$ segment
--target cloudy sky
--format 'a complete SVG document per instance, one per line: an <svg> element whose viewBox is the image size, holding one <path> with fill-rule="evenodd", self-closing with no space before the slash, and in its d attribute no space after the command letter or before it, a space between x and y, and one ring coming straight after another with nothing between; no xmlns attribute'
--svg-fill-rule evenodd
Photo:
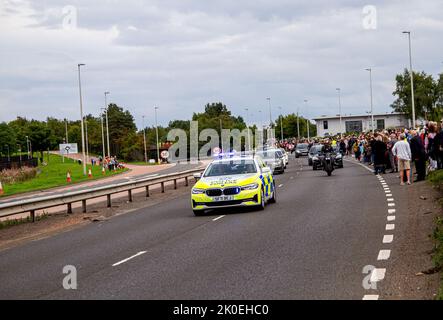
<svg viewBox="0 0 443 320"><path fill-rule="evenodd" d="M414 69L436 75L443 71L443 0L394 0L390 1L326 0L299 1L293 0L143 0L110 1L0 0L0 121L12 120L17 116L40 119L50 116L61 118L79 119L79 105L77 63L84 63L82 78L85 111L96 115L104 104L104 91L111 91L110 100L130 110L136 118L137 125L141 127L141 116L146 114L147 124L153 124L153 106L159 106L159 121L164 124L173 119L188 119L208 102L223 101L236 114L246 116L245 107L250 109L249 121L258 122L269 118L267 97L271 98L273 115L296 112L300 107L300 113L311 118L338 113L337 87L341 87L343 113L365 113L370 107L369 74L364 68L373 67L374 112L387 112L393 100L394 76L408 66L408 41L402 30L412 30L413 58Z"/></svg>

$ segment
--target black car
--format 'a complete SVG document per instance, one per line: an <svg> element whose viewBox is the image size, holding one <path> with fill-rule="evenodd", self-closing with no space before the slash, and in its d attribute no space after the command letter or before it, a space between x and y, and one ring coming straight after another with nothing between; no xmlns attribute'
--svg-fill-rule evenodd
<svg viewBox="0 0 443 320"><path fill-rule="evenodd" d="M296 158L299 158L301 156L307 156L309 152L309 144L305 143L301 143L296 145L295 154Z"/></svg>
<svg viewBox="0 0 443 320"><path fill-rule="evenodd" d="M323 146L322 144L314 144L310 149L308 155L308 162L309 166L313 166L313 158L317 156L321 150Z"/></svg>

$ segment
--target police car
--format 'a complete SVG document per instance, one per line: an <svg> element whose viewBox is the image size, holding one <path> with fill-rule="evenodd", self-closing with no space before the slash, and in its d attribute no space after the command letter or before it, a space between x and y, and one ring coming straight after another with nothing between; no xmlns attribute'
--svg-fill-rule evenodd
<svg viewBox="0 0 443 320"><path fill-rule="evenodd" d="M271 170L258 155L238 156L232 155L226 156L220 154L219 158L210 163L202 174L197 174L193 176L198 180L192 189L191 194L191 203L193 211L196 216L203 215L207 209L212 209L241 206L242 207L255 207L260 210L264 210L266 203L276 202L276 191L275 182Z"/></svg>

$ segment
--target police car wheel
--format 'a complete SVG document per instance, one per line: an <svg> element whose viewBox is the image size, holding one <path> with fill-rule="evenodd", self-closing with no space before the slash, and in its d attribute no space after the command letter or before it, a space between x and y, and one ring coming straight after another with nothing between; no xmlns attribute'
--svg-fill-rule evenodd
<svg viewBox="0 0 443 320"><path fill-rule="evenodd" d="M197 216L203 216L205 214L205 210L193 210L194 215Z"/></svg>
<svg viewBox="0 0 443 320"><path fill-rule="evenodd" d="M264 210L266 202L265 196L263 188L261 190L261 201L260 205L257 206L257 209L260 210Z"/></svg>
<svg viewBox="0 0 443 320"><path fill-rule="evenodd" d="M276 190L275 184L274 183L272 196L269 200L269 203L276 203L277 199Z"/></svg>

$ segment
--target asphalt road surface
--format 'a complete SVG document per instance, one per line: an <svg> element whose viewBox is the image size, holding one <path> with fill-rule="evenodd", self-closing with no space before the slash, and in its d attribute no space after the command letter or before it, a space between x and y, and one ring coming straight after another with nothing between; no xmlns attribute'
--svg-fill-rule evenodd
<svg viewBox="0 0 443 320"><path fill-rule="evenodd" d="M386 194L378 178L359 165L351 162L345 162L345 168L336 170L331 178L321 171L311 171L306 158L292 159L285 174L276 176L278 188L278 203L268 205L264 211L238 210L225 210L201 217L194 217L190 205L190 196L186 195L154 207L147 208L113 218L99 224L93 224L0 252L0 299L360 299L373 292L364 289L362 283L367 275L362 273L364 266L376 264L385 231L387 211ZM77 290L64 290L63 285L63 268L68 264L77 267Z"/></svg>

